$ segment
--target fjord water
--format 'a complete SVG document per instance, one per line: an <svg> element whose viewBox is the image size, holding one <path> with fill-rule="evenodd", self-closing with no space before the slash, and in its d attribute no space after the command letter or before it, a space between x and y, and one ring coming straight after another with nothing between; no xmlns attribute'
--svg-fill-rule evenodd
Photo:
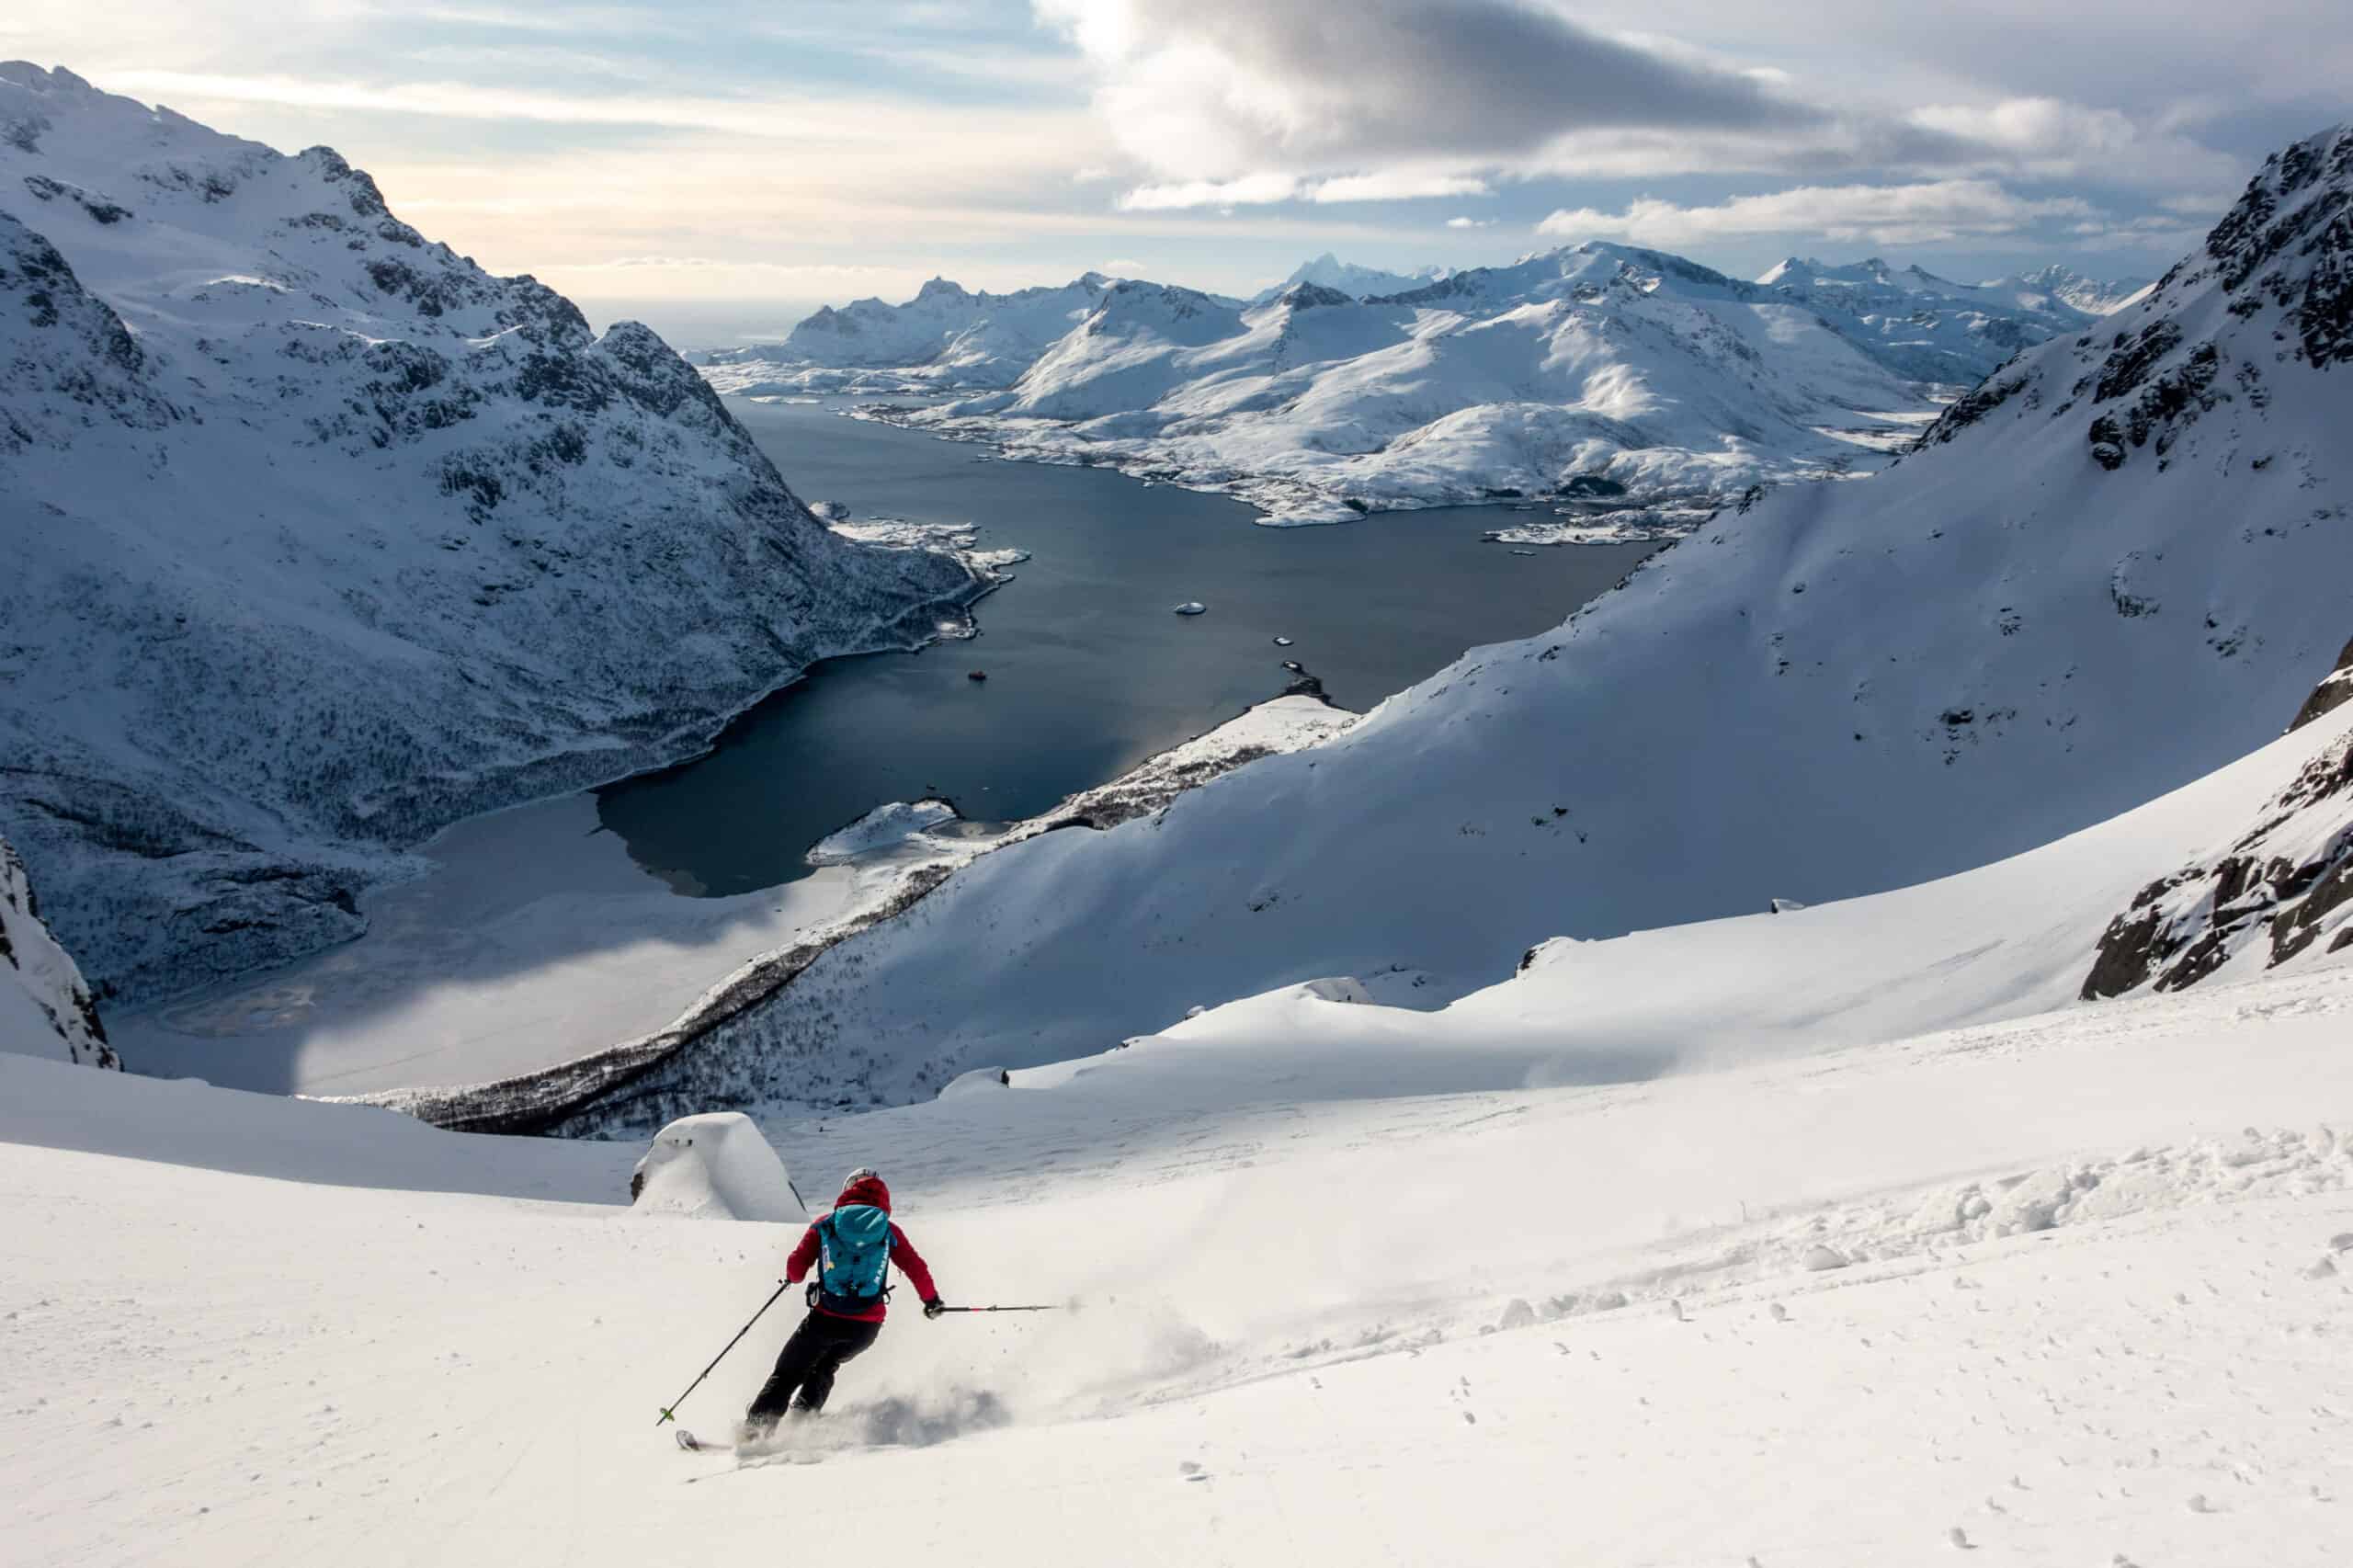
<svg viewBox="0 0 2353 1568"><path fill-rule="evenodd" d="M730 403L803 499L843 502L854 517L977 526L980 547L1032 552L975 610L982 635L919 651L830 660L737 721L702 759L597 791L599 818L639 864L685 892L723 896L805 877L804 854L816 840L885 801L939 796L973 822L1008 821L1038 812L1283 690L1294 658L1343 706L1359 710L1440 669L1468 647L1541 631L1621 578L1654 545L1559 548L1522 556L1480 537L1518 515L1494 507L1461 507L1380 515L1341 526L1279 529L1255 527L1251 509L1219 496L1142 483L1108 471L985 460L986 450L841 415L829 403ZM1209 612L1182 618L1171 607L1197 598Z"/></svg>

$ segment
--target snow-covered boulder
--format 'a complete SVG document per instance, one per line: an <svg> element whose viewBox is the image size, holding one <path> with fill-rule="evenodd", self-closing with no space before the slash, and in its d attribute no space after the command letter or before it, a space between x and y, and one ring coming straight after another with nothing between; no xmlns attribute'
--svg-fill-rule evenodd
<svg viewBox="0 0 2353 1568"><path fill-rule="evenodd" d="M0 838L0 1051L119 1070L122 1062L108 1042L93 997L72 957L56 942L43 922L23 864L6 840Z"/></svg>
<svg viewBox="0 0 2353 1568"><path fill-rule="evenodd" d="M630 1187L635 1211L709 1219L800 1223L810 1218L794 1194L785 1165L750 1119L734 1111L686 1116L663 1127L635 1167Z"/></svg>
<svg viewBox="0 0 2353 1568"><path fill-rule="evenodd" d="M39 878L55 931L108 993L148 998L357 936L358 892L401 866L399 853L457 817L674 761L818 656L921 642L976 584L965 565L938 551L865 547L813 517L709 385L644 326L623 322L598 338L574 306L530 278L497 278L395 217L370 177L325 147L290 156L97 88L69 72L0 63L0 824Z"/></svg>
<svg viewBox="0 0 2353 1568"><path fill-rule="evenodd" d="M990 1094L1011 1085L1009 1071L1002 1067L984 1067L966 1071L953 1079L939 1091L938 1099L947 1100Z"/></svg>

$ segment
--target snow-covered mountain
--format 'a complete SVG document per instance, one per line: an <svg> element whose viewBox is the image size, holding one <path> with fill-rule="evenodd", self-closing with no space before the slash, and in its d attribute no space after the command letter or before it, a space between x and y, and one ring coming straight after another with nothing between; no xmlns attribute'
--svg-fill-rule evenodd
<svg viewBox="0 0 2353 1568"><path fill-rule="evenodd" d="M892 305L875 297L820 310L797 324L780 347L716 352L703 358L707 376L723 392L755 395L773 388L769 367L778 359L828 370L890 369L940 387L997 387L1007 385L1092 310L1113 280L1090 271L1064 286L1030 288L1006 294L969 291L949 279L935 277L904 304ZM801 376L782 384L798 390L824 384L824 379Z"/></svg>
<svg viewBox="0 0 2353 1568"><path fill-rule="evenodd" d="M2101 328L2031 349L1952 408L1895 469L1868 483L1787 487L1701 529L1549 636L1479 650L1318 746L1256 763L1110 832L1061 831L980 858L906 913L833 949L772 997L710 1036L697 1089L790 1094L794 1062L865 1056L876 1063L864 1090L887 1099L967 1064L1043 1062L1170 1025L1191 1006L1324 976L1410 975L1413 996L1435 1002L1494 982L1547 937L1593 937L1904 886L1995 861L2121 813L2250 753L2289 723L2345 642L2353 548L2353 472L2341 433L2353 425L2353 131L2333 131L2272 158L2202 248ZM2205 838L2165 848L2165 864L2129 867L2126 890L2164 872Z"/></svg>
<svg viewBox="0 0 2353 1568"><path fill-rule="evenodd" d="M1252 308L1144 282L1123 283L1007 391L885 415L947 435L995 442L1014 457L1112 464L1141 475L1233 491L1280 522L1334 521L1380 508L1524 496L1552 499L1580 517L1602 496L1621 508L1706 509L1760 483L1853 471L1903 442L1929 406L1911 366L1859 324L1662 254L1594 243L1499 267L1467 270L1406 292L1366 301L1307 281Z"/></svg>
<svg viewBox="0 0 2353 1568"><path fill-rule="evenodd" d="M1360 300L1415 290L1449 275L1451 268L1431 264L1406 274L1342 261L1329 251L1302 264L1279 283L1264 290L1250 299L1253 304L1263 303L1304 282Z"/></svg>
<svg viewBox="0 0 2353 1568"><path fill-rule="evenodd" d="M95 1002L74 960L58 945L44 924L26 869L11 846L0 837L0 1051L44 1056L74 1063L119 1069L122 1063L108 1041Z"/></svg>
<svg viewBox="0 0 2353 1568"><path fill-rule="evenodd" d="M975 585L971 569L947 555L854 546L809 514L703 380L642 325L621 323L598 340L572 304L529 278L496 278L394 217L370 178L323 147L290 157L21 62L0 66L0 824L37 876L52 925L98 987L150 994L314 949L356 932L355 891L397 863L392 853L459 816L675 759L818 655L920 642Z"/></svg>
<svg viewBox="0 0 2353 1568"><path fill-rule="evenodd" d="M1982 283L1979 288L2023 301L2031 296L2043 296L2091 315L2109 315L2120 309L2151 285L2149 279L2137 278L2116 279L2093 278L2062 264L2052 264L2037 270Z"/></svg>
<svg viewBox="0 0 2353 1568"><path fill-rule="evenodd" d="M2053 284L2036 285L2026 279L1975 285L1955 283L1914 266L1896 267L1878 257L1842 267L1792 256L1768 270L1756 282L1778 295L1805 302L1870 339L1876 358L1904 373L1931 381L1973 382L2020 350L2065 333L2082 331L2100 312L2075 305ZM2053 267L2037 277L2052 277L2065 271Z"/></svg>
<svg viewBox="0 0 2353 1568"><path fill-rule="evenodd" d="M993 442L1016 458L1108 464L1147 477L1234 492L1278 522L1340 521L1371 509L1519 497L1552 500L1563 521L1523 531L1541 543L1594 535L1595 514L1613 513L1612 531L1677 532L1759 483L1860 472L1882 461L1933 414L1932 384L1972 384L2017 350L2096 320L2042 290L1975 289L1874 262L1840 269L1793 261L1751 284L1662 253L1597 243L1425 278L1372 275L1324 256L1249 303L1141 280L1109 283L1071 312L1065 332L1008 376L1014 358L957 349L1002 388L926 408L869 412L951 437ZM896 311L868 301L847 346L833 323L780 348L714 355L704 371L722 391L756 395L817 390L926 390L987 380L933 358L963 301L984 299L939 283Z"/></svg>

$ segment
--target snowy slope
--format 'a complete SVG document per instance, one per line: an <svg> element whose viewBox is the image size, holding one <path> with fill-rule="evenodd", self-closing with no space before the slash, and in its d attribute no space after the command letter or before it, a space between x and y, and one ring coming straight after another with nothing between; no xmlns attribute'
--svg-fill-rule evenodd
<svg viewBox="0 0 2353 1568"><path fill-rule="evenodd" d="M1249 303L1261 305L1303 282L1361 300L1412 290L1449 276L1452 268L1428 265L1411 273L1400 273L1340 260L1334 253L1327 251L1298 267L1288 278L1253 296Z"/></svg>
<svg viewBox="0 0 2353 1568"><path fill-rule="evenodd" d="M109 1043L94 1000L72 958L54 941L43 921L22 862L5 839L0 839L0 1051L116 1069L122 1064Z"/></svg>
<svg viewBox="0 0 2353 1568"><path fill-rule="evenodd" d="M355 934L354 892L396 865L391 854L459 816L671 760L818 655L921 641L975 584L971 570L945 555L855 547L812 518L706 384L642 325L623 323L596 340L574 306L528 278L495 278L393 217L369 178L324 147L290 157L20 62L0 74L0 823L40 882L52 923L99 987L145 996L291 956Z"/></svg>
<svg viewBox="0 0 2353 1568"><path fill-rule="evenodd" d="M1819 1057L1604 1089L1503 1091L1335 1104L1304 1074L1279 1103L1166 1105L1105 1074L784 1131L783 1153L804 1170L878 1165L951 1301L1076 1301L1077 1312L925 1322L902 1312L844 1377L829 1415L770 1459L680 1456L653 1418L768 1294L796 1228L644 1217L611 1206L634 1148L412 1135L368 1146L375 1179L338 1186L327 1131L392 1117L0 1061L0 1178L13 1196L0 1390L12 1562L187 1564L484 1561L583 1567L697 1557L873 1555L987 1564L1099 1563L1114 1540L1154 1562L1792 1562L1868 1568L1984 1550L2021 1564L2230 1562L2317 1568L2341 1558L2353 1384L2340 1345L2353 1327L2353 1149L2325 1126L2353 1096L2343 1032L2353 998L2342 973L2290 976ZM796 1314L761 1322L679 1415L709 1432L748 1399ZM169 1154L139 1147L168 1095ZM49 1126L119 1130L114 1142L51 1139Z"/></svg>
<svg viewBox="0 0 2353 1568"><path fill-rule="evenodd" d="M1671 1071L1765 1060L2051 1012L2078 999L2124 992L2118 950L2193 953L2158 989L2353 964L2344 862L2353 855L2353 716L2337 715L2132 812L2018 857L1933 881L1842 902L1586 940L1558 937L1529 949L1513 977L1434 1011L1415 1010L1414 987L1380 974L1322 980L1212 1008L1108 1054L1024 1072L1024 1086L1048 1086L1092 1073L1150 1078L1158 1103L1276 1097L1303 1075L1331 1097L1643 1079ZM2203 877L2171 877L2139 897L2169 896L2165 911L2195 929L2120 934L2108 918L2155 870L2188 857L2202 870L2236 847L2241 878L2266 892L2214 898ZM2248 875L2249 852L2277 868L2274 881ZM2242 836L2250 819L2266 826L2259 847ZM2219 904L2213 942L2198 943Z"/></svg>
<svg viewBox="0 0 2353 1568"><path fill-rule="evenodd" d="M1419 971L1431 1004L1495 982L1548 937L1596 937L1901 887L1991 862L2110 818L2221 767L2279 733L2346 640L2353 488L2340 432L2353 426L2353 387L2340 365L2353 139L2339 131L2275 159L2203 251L2098 334L2046 344L1951 409L1923 448L1870 483L1793 487L1706 527L1550 636L1479 650L1316 748L1263 761L1106 834L1059 833L983 857L897 919L844 943L731 1028L697 1089L729 1098L794 1082L808 1061L870 1060L879 1094L974 1064L1064 1059L1172 1025L1190 1008L1314 978ZM2105 892L2086 941L2138 888L2253 817L2267 790Z"/></svg>

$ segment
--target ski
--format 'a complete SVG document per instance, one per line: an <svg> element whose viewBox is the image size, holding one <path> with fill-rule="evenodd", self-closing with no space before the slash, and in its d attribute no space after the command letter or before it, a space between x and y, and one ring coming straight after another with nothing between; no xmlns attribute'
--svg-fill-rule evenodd
<svg viewBox="0 0 2353 1568"><path fill-rule="evenodd" d="M734 1444L699 1439L688 1429L679 1426L673 1434L678 1448L688 1452L733 1454L737 1451Z"/></svg>

